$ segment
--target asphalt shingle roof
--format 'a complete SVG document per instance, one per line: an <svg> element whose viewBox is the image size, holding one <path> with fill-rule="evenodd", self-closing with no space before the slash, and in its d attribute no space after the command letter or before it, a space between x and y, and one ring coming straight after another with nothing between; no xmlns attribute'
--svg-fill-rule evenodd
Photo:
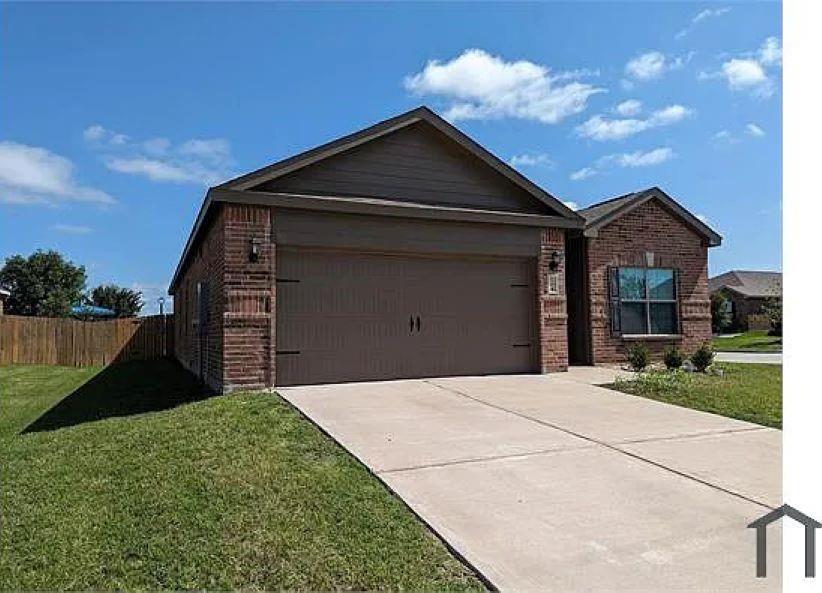
<svg viewBox="0 0 822 593"><path fill-rule="evenodd" d="M709 279L709 290L713 292L722 288L727 288L748 297L778 297L782 295L782 272L733 270Z"/></svg>

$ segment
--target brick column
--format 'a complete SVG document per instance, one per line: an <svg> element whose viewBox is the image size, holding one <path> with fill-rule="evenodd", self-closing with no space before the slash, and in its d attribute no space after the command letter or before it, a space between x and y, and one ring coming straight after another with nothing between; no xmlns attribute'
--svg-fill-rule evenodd
<svg viewBox="0 0 822 593"><path fill-rule="evenodd" d="M275 321L273 301L274 288L275 256L272 228L272 216L270 208L263 206L234 204L226 204L224 216L225 250L224 285L225 297L223 362L224 366L223 391L227 392L242 389L259 389L271 386L275 383L273 360L275 355L273 334ZM256 261L251 261L250 254L253 240L259 244L259 255Z"/></svg>
<svg viewBox="0 0 822 593"><path fill-rule="evenodd" d="M538 259L537 272L539 332L540 373L566 371L568 367L567 321L567 306L565 280L565 258L563 257L557 270L550 270L549 265L552 252L556 251L565 254L564 231L554 228L547 228L542 231ZM556 294L549 294L548 278L549 274L558 274L558 289Z"/></svg>

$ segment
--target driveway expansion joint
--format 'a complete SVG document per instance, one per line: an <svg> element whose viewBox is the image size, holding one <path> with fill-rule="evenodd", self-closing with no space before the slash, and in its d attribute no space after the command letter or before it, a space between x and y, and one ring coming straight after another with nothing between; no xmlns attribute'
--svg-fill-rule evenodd
<svg viewBox="0 0 822 593"><path fill-rule="evenodd" d="M688 473L676 469L624 449L619 446L563 427L496 404L491 403L452 387L447 387L432 380L423 380L423 382L443 390L463 397L478 403L562 432L598 445L682 477L704 485L708 487L773 511L776 507L740 493L718 485Z"/></svg>
<svg viewBox="0 0 822 593"><path fill-rule="evenodd" d="M422 464L415 466L383 469L374 471L379 475L383 475L409 472L419 470L432 469L442 467L448 467L460 465L528 458L536 456L555 454L596 448L595 444L563 447L557 447L525 452L472 458L467 459L446 461L435 463Z"/></svg>

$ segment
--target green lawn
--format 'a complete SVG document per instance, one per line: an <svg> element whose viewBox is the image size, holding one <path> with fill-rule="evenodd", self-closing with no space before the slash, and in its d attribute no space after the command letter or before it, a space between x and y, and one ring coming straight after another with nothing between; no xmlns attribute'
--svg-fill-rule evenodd
<svg viewBox="0 0 822 593"><path fill-rule="evenodd" d="M715 337L712 342L715 351L726 351L731 352L738 351L743 352L747 351L758 352L782 352L782 336L768 336L766 330L754 330L731 337Z"/></svg>
<svg viewBox="0 0 822 593"><path fill-rule="evenodd" d="M0 372L2 399L2 529L0 533L0 590L123 589L479 590L483 585L370 473L275 394L249 393L207 398L186 373L170 362L121 364L94 375L95 370L34 367L1 367ZM63 399L66 393L93 375L90 381Z"/></svg>
<svg viewBox="0 0 822 593"><path fill-rule="evenodd" d="M720 363L715 366L725 371L722 377L709 374L661 371L649 371L632 380L621 380L609 386L623 392L682 406L705 411L777 428L782 428L782 365Z"/></svg>

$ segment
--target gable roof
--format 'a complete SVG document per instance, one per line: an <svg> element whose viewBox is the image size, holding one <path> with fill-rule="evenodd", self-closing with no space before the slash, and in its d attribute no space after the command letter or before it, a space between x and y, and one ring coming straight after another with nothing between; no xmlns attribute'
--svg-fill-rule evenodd
<svg viewBox="0 0 822 593"><path fill-rule="evenodd" d="M655 199L659 201L707 240L709 246L719 246L723 238L658 187L653 187L647 189L609 199L592 205L576 212L585 219L584 235L595 237L600 229L610 223L650 200Z"/></svg>
<svg viewBox="0 0 822 593"><path fill-rule="evenodd" d="M782 293L782 272L732 270L710 279L708 283L710 292L714 292L723 288L732 290L744 296L765 298L770 297L780 297Z"/></svg>
<svg viewBox="0 0 822 593"><path fill-rule="evenodd" d="M225 182L209 189L199 211L170 284L169 293L174 290L200 232L215 206L225 202L269 205L281 207L359 213L366 211L376 214L421 218L441 218L455 220L562 227L580 229L584 224L584 219L559 200L538 186L429 109L422 106L361 130ZM275 192L254 191L260 185L419 122L425 122L451 141L457 144L540 202L555 211L557 215L536 215L456 207L446 207L343 196L321 196Z"/></svg>
<svg viewBox="0 0 822 593"><path fill-rule="evenodd" d="M556 198L541 188L425 106L421 106L358 131L220 184L214 189L251 190L257 186L368 142L422 121L426 123L501 174L517 186L564 217L579 220L577 214Z"/></svg>

